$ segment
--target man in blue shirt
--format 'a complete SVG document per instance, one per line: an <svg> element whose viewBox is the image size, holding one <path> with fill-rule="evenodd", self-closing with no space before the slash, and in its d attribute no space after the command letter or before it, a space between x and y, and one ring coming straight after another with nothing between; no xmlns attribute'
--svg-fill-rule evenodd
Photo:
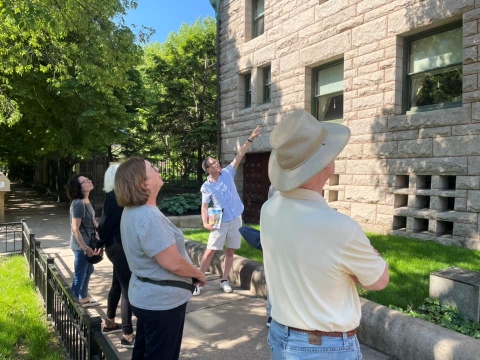
<svg viewBox="0 0 480 360"><path fill-rule="evenodd" d="M234 253L235 249L240 248L241 240L241 236L238 229L242 226L242 215L244 207L239 196L235 185L234 178L237 169L246 152L249 150L253 141L259 134L259 126L257 126L245 143L238 151L233 161L226 168L222 169L218 160L209 157L204 160L202 164L203 169L210 175L201 187L202 199L201 213L204 228L210 231L207 247L201 262L200 269L204 274L208 268L216 250L221 250L226 243L226 250L223 274L220 283L220 288L227 293L231 293L232 289L228 282L228 277L232 266ZM214 207L223 210L221 225L219 229L214 229L213 224L209 224L208 219L208 208L211 201ZM193 294L195 296L201 295L202 287L197 286Z"/></svg>

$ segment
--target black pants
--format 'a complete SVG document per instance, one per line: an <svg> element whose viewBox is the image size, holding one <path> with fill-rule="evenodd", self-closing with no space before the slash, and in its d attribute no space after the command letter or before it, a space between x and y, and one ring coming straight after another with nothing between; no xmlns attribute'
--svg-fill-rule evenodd
<svg viewBox="0 0 480 360"><path fill-rule="evenodd" d="M133 311L137 318L137 329L135 343L132 356L132 360L178 360L179 358L181 344L182 340L187 302L173 309L159 311L140 309L132 305Z"/></svg>
<svg viewBox="0 0 480 360"><path fill-rule="evenodd" d="M121 297L121 314L123 334L128 335L133 333L132 322L132 310L128 298L128 290L131 274L125 254L121 245L116 243L116 242L106 247L106 253L113 265L112 284L108 295L107 306L107 318L111 319L115 318L118 305Z"/></svg>

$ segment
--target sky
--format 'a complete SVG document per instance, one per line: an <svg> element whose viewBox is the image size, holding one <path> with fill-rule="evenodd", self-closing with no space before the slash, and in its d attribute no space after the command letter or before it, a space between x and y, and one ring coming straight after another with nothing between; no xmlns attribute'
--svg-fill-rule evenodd
<svg viewBox="0 0 480 360"><path fill-rule="evenodd" d="M157 31L150 39L151 42L164 42L167 36L171 32L177 32L183 22L190 24L194 22L197 18L209 16L215 17L215 12L209 0L138 0L138 7L134 10L130 10L125 19L127 25L136 24L138 29L143 25L153 28Z"/></svg>

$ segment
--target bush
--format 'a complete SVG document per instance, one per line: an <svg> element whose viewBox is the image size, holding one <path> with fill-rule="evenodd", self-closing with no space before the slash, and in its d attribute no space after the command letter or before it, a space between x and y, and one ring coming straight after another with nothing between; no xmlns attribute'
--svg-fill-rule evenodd
<svg viewBox="0 0 480 360"><path fill-rule="evenodd" d="M480 323L477 322L469 318L464 317L456 308L447 304L445 305L441 305L439 299L426 298L424 303L415 308L409 307L405 310L395 306L390 305L389 307L395 310L400 311L410 316L419 318L441 326L448 329L458 332L476 339L480 339Z"/></svg>
<svg viewBox="0 0 480 360"><path fill-rule="evenodd" d="M160 201L159 209L164 212L171 215L185 215L191 213L200 213L201 205L201 196L200 192L195 194L187 194L171 196L166 197Z"/></svg>

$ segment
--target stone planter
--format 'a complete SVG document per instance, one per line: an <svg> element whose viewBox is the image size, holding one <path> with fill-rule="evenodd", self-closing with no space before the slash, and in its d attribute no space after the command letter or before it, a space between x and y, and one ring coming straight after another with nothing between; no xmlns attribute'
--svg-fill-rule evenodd
<svg viewBox="0 0 480 360"><path fill-rule="evenodd" d="M186 215L184 216L168 216L168 218L173 224L179 228L203 228L203 226L202 222L201 215Z"/></svg>

